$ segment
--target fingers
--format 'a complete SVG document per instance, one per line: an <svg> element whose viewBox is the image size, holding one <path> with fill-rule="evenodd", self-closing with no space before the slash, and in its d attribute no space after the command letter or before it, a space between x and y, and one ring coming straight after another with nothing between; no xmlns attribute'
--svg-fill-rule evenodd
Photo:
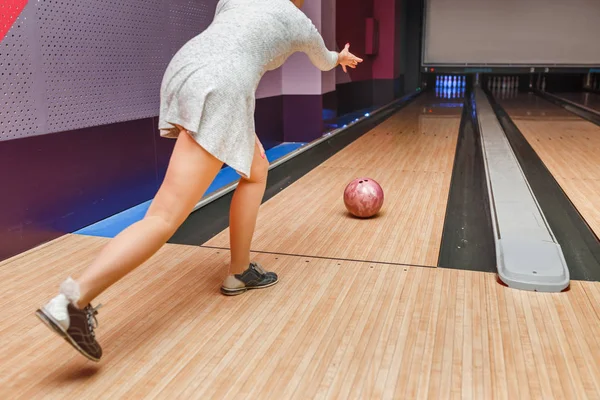
<svg viewBox="0 0 600 400"><path fill-rule="evenodd" d="M342 68L345 73L347 73L347 68L345 67L349 67L355 69L357 66L357 64L363 62L363 59L360 58L349 52L350 45L351 44L347 43L346 44L343 51L342 50L344 60L345 61L341 62Z"/></svg>
<svg viewBox="0 0 600 400"><path fill-rule="evenodd" d="M363 59L360 58L351 53L349 53L350 58L355 61L359 62L363 62Z"/></svg>

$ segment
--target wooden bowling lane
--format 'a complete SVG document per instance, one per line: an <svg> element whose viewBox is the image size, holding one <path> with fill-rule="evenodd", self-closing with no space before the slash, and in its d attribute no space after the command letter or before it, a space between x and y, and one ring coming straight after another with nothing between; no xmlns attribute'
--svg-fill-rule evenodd
<svg viewBox="0 0 600 400"><path fill-rule="evenodd" d="M600 282L572 282L570 292L555 294L516 291L497 284L494 274L448 269L425 268L261 254L255 257L279 273L282 281L272 288L231 298L220 295L218 289L230 255L226 251L179 245L166 245L158 254L99 297L101 304L97 334L105 352L99 365L86 360L34 318L33 311L53 294L61 280L88 265L109 239L70 235L16 258L0 263L1 300L0 333L3 360L0 375L0 399L70 399L93 398L154 399L165 398L238 399L361 398L365 399L516 398L596 399L600 386Z"/></svg>
<svg viewBox="0 0 600 400"><path fill-rule="evenodd" d="M581 118L561 107L555 105L532 93L520 93L515 96L510 98L503 98L500 96L495 96L496 101L508 112L513 120L517 119L521 120L544 121L581 121Z"/></svg>
<svg viewBox="0 0 600 400"><path fill-rule="evenodd" d="M600 127L577 116L537 96L523 94L512 100L498 100L502 105L580 213L597 236L600 236Z"/></svg>
<svg viewBox="0 0 600 400"><path fill-rule="evenodd" d="M338 153L262 206L252 247L256 251L378 262L436 266L439 250L462 108L460 101L446 102L458 107L435 107L442 100L423 95L411 104ZM379 217L368 220L360 220L349 217L343 203L343 189L352 179L364 176L372 178L381 184L385 193L384 205ZM229 231L225 230L205 245L224 248L229 247Z"/></svg>
<svg viewBox="0 0 600 400"><path fill-rule="evenodd" d="M587 92L579 92L575 93L555 93L555 95L565 99L584 106L593 110L600 112L600 95L595 93Z"/></svg>

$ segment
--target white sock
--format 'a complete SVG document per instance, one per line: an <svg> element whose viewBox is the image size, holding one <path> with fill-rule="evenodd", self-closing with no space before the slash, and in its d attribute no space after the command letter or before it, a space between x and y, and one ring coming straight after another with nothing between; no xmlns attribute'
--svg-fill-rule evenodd
<svg viewBox="0 0 600 400"><path fill-rule="evenodd" d="M44 310L58 323L66 330L70 327L70 319L68 309L69 303L76 305L80 297L80 291L79 284L71 278L69 276L60 286L60 293L52 299L44 306Z"/></svg>
<svg viewBox="0 0 600 400"><path fill-rule="evenodd" d="M78 283L69 276L60 286L60 293L64 295L72 304L76 306L80 298L80 288Z"/></svg>

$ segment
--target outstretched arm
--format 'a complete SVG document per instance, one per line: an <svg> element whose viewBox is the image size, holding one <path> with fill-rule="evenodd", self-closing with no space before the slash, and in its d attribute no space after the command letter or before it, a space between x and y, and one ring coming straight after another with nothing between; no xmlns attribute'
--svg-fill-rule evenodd
<svg viewBox="0 0 600 400"><path fill-rule="evenodd" d="M364 61L349 52L349 44L346 45L343 51L339 53L328 50L321 35L313 24L311 23L310 33L304 49L313 64L322 71L328 71L334 68L338 65L342 65L344 72L347 72L346 67L356 68L357 64Z"/></svg>
<svg viewBox="0 0 600 400"><path fill-rule="evenodd" d="M321 35L313 24L311 22L310 32L304 46L303 50L308 56L312 63L318 68L323 71L328 71L334 68L338 65L339 58L339 54L336 52L328 50Z"/></svg>

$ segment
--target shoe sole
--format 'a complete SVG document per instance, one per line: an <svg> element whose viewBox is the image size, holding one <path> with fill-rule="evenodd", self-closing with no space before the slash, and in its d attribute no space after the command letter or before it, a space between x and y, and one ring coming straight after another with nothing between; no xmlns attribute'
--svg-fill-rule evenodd
<svg viewBox="0 0 600 400"><path fill-rule="evenodd" d="M101 360L84 351L70 336L58 322L54 320L53 316L46 314L42 309L38 309L35 314L46 326L61 337L68 343L83 355L90 360L95 362L99 362Z"/></svg>
<svg viewBox="0 0 600 400"><path fill-rule="evenodd" d="M247 287L236 289L230 289L222 287L221 288L221 293L227 296L234 296L242 294L250 290L262 289L271 287L278 283L280 281L278 280L266 285L253 287Z"/></svg>

